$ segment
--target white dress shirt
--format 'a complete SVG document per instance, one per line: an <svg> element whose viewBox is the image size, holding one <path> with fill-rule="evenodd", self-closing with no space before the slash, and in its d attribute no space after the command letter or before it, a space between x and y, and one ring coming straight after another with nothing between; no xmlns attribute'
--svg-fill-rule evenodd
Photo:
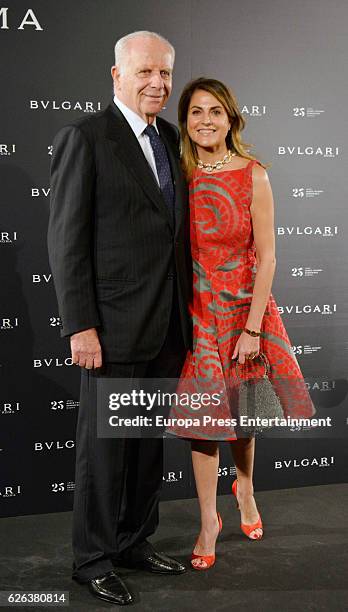
<svg viewBox="0 0 348 612"><path fill-rule="evenodd" d="M159 186L160 186L153 150L151 146L149 137L143 133L148 124L145 120L119 100L115 94L114 99L115 104L124 116L134 133L153 172ZM155 118L152 124L158 133L158 131Z"/></svg>

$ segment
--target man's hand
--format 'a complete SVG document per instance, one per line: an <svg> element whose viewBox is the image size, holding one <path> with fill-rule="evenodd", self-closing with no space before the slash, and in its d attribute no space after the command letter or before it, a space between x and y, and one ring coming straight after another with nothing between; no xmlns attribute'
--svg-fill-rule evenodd
<svg viewBox="0 0 348 612"><path fill-rule="evenodd" d="M77 333L73 334L70 339L72 360L74 364L78 365L87 369L99 368L102 364L102 356L101 347L96 329L94 327Z"/></svg>

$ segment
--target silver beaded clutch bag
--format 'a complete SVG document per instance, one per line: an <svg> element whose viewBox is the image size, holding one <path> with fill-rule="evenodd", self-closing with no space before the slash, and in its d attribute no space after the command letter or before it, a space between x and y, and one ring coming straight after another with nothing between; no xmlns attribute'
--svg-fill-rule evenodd
<svg viewBox="0 0 348 612"><path fill-rule="evenodd" d="M284 414L280 400L268 376L270 371L270 365L265 353L259 353L259 355L252 360L247 360L248 374L248 378L244 379L241 375L241 370L242 366L236 360L236 375L239 381L238 394L238 412L240 429L247 434L259 433L274 426L270 420L276 417L283 418ZM258 362L253 376L252 369L256 364L251 362ZM266 419L263 424L259 423L261 419ZM260 376L260 365L263 372Z"/></svg>

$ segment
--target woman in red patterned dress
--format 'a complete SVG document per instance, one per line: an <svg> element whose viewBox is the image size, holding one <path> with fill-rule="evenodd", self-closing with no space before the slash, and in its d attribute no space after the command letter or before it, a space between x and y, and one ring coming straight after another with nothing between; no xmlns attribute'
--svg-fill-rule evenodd
<svg viewBox="0 0 348 612"><path fill-rule="evenodd" d="M272 192L268 176L264 167L248 153L241 139L244 122L233 93L222 83L213 79L199 78L185 86L179 102L179 123L182 140L182 161L190 186L191 245L193 261L194 279L193 301L191 307L194 329L193 351L188 353L179 385L183 390L186 381L229 380L237 360L241 366L261 352L269 359L274 385L277 378L294 377L301 383L292 397L278 389L285 416L308 416L314 414L313 406L271 291L276 262L275 257L274 217ZM191 438L193 465L201 513L201 530L192 555L191 564L196 569L208 569L215 561L215 542L221 527L221 519L216 510L216 499L219 459L218 440L230 440L237 476L233 488L241 514L241 529L251 539L260 539L263 534L262 523L253 494L254 437L239 437L233 427L211 429L206 431L192 427L190 431L174 427L171 432Z"/></svg>

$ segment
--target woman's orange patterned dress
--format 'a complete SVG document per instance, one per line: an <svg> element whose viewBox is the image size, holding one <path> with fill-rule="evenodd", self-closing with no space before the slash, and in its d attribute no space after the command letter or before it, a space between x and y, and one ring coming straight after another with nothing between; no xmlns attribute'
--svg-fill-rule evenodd
<svg viewBox="0 0 348 612"><path fill-rule="evenodd" d="M211 391L235 380L235 362L232 357L236 343L246 324L252 297L256 268L256 256L250 208L253 190L252 169L257 160L251 160L245 167L208 174L196 169L190 184L191 249L193 261L194 284L191 311L193 319L193 352L188 352L177 390L178 393ZM312 416L315 410L272 293L265 311L261 328L260 351L265 354L271 367L269 377L282 404L284 415L295 418ZM176 425L168 428L169 432L183 437L224 440L236 439L236 432L233 426L203 426L195 424L188 428ZM231 416L231 400L221 402L217 408L208 402L206 406L187 410L179 406L172 407L170 417L199 417L202 421L204 414L225 419Z"/></svg>

